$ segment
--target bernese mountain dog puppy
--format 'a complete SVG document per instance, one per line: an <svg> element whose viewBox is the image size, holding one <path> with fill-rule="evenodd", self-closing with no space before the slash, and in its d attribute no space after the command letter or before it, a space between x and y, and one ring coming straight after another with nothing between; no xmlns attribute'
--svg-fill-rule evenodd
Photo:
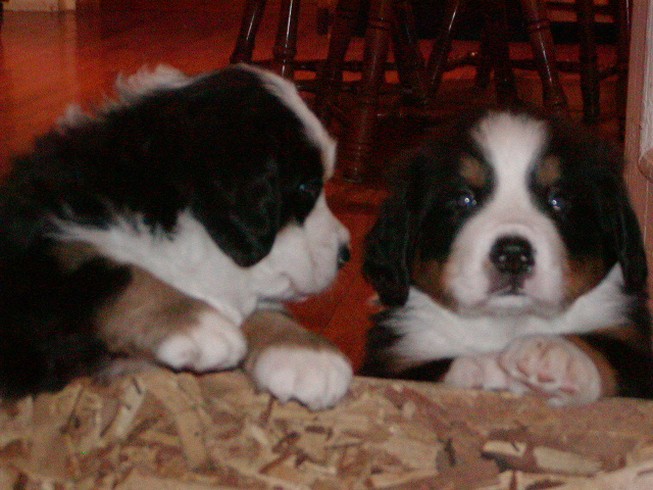
<svg viewBox="0 0 653 490"><path fill-rule="evenodd" d="M303 330L280 309L281 302L301 299L328 288L348 254L349 233L328 209L323 184L334 173L335 143L289 82L265 71L241 65L192 77L165 66L117 81L118 97L90 115L73 106L47 135L38 139L32 152L15 160L12 172L0 189L0 392L5 398L59 388L76 375L111 371L119 359L136 359L163 364L176 370L211 371L236 367L242 360L258 385L285 399L295 398L313 408L323 408L336 402L347 390L352 373L348 360L337 350Z"/></svg>
<svg viewBox="0 0 653 490"><path fill-rule="evenodd" d="M630 205L622 176L623 160L609 145L570 123L541 115L530 109L484 109L453 125L453 131L421 147L411 158L394 194L384 203L378 221L368 235L364 271L386 309L377 315L369 335L364 374L415 379L441 380L454 386L535 394L546 398L551 405L584 404L609 395L653 397L653 363L646 288L646 260L638 223Z"/></svg>

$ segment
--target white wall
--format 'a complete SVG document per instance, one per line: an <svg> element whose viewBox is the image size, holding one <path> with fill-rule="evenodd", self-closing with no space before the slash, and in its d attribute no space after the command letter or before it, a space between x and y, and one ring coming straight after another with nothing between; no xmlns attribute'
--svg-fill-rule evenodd
<svg viewBox="0 0 653 490"><path fill-rule="evenodd" d="M76 0L9 0L4 7L6 10L25 11L54 11L75 10Z"/></svg>

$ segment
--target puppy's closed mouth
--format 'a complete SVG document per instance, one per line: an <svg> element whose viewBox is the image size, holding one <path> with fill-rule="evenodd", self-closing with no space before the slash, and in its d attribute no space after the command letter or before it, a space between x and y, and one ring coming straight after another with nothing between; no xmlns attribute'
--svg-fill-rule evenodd
<svg viewBox="0 0 653 490"><path fill-rule="evenodd" d="M490 296L526 296L527 294L524 288L524 277L520 275L493 274L491 281L491 285L488 292Z"/></svg>
<svg viewBox="0 0 653 490"><path fill-rule="evenodd" d="M513 286L511 285L491 292L492 295L501 296L525 296L526 294L524 290L520 287Z"/></svg>

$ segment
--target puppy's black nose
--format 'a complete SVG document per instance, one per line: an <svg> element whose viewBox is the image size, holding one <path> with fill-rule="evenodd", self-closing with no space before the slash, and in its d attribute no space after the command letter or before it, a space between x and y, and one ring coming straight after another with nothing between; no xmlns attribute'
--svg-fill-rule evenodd
<svg viewBox="0 0 653 490"><path fill-rule="evenodd" d="M348 245L341 245L338 252L338 267L341 268L350 260L351 256L351 254L350 249Z"/></svg>
<svg viewBox="0 0 653 490"><path fill-rule="evenodd" d="M498 239L493 246L490 252L490 260L495 267L500 273L515 276L522 276L531 273L535 263L533 249L530 243L522 237L516 236L506 236Z"/></svg>

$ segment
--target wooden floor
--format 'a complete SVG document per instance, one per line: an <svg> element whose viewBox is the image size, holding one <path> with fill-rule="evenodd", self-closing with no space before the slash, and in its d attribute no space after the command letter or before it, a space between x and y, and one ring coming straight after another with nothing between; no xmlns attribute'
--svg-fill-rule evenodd
<svg viewBox="0 0 653 490"><path fill-rule="evenodd" d="M35 135L44 132L72 101L88 108L111 94L114 79L119 73L130 74L143 65L171 64L191 74L226 66L238 29L241 3L225 0L207 2L187 0L184 5L196 5L197 9L154 11L145 7L156 3L140 0L136 10L107 9L99 14L71 14L6 12L0 38L0 176L8 171L10 156L28 149ZM373 222L380 202L387 191L384 178L394 156L412 143L416 131L414 126L387 124L378 141L393 141L392 145L379 144L381 149L374 157L375 178L363 184L352 184L336 179L328 185L329 202L334 211L352 232L353 259L343 270L331 290L314 299L292 307L299 318L310 328L332 339L358 366L363 352L365 333L369 325L368 318L374 307L370 299L373 293L360 274L363 237ZM305 2L300 25L299 58L324 56L328 38L316 34L313 2ZM470 98L472 70L462 69L448 74L443 90L449 107L459 111ZM270 55L275 23L274 12L277 2L271 0L255 56L259 58ZM522 96L539 103L539 87L534 74L518 73ZM577 77L570 75L563 79L572 110L577 118L580 102ZM610 108L611 89L609 81L603 95L607 114L601 128L610 137L614 137L614 124ZM561 56L573 56L573 48L560 49ZM354 48L354 53L361 51L360 41ZM468 49L462 43L456 49Z"/></svg>

